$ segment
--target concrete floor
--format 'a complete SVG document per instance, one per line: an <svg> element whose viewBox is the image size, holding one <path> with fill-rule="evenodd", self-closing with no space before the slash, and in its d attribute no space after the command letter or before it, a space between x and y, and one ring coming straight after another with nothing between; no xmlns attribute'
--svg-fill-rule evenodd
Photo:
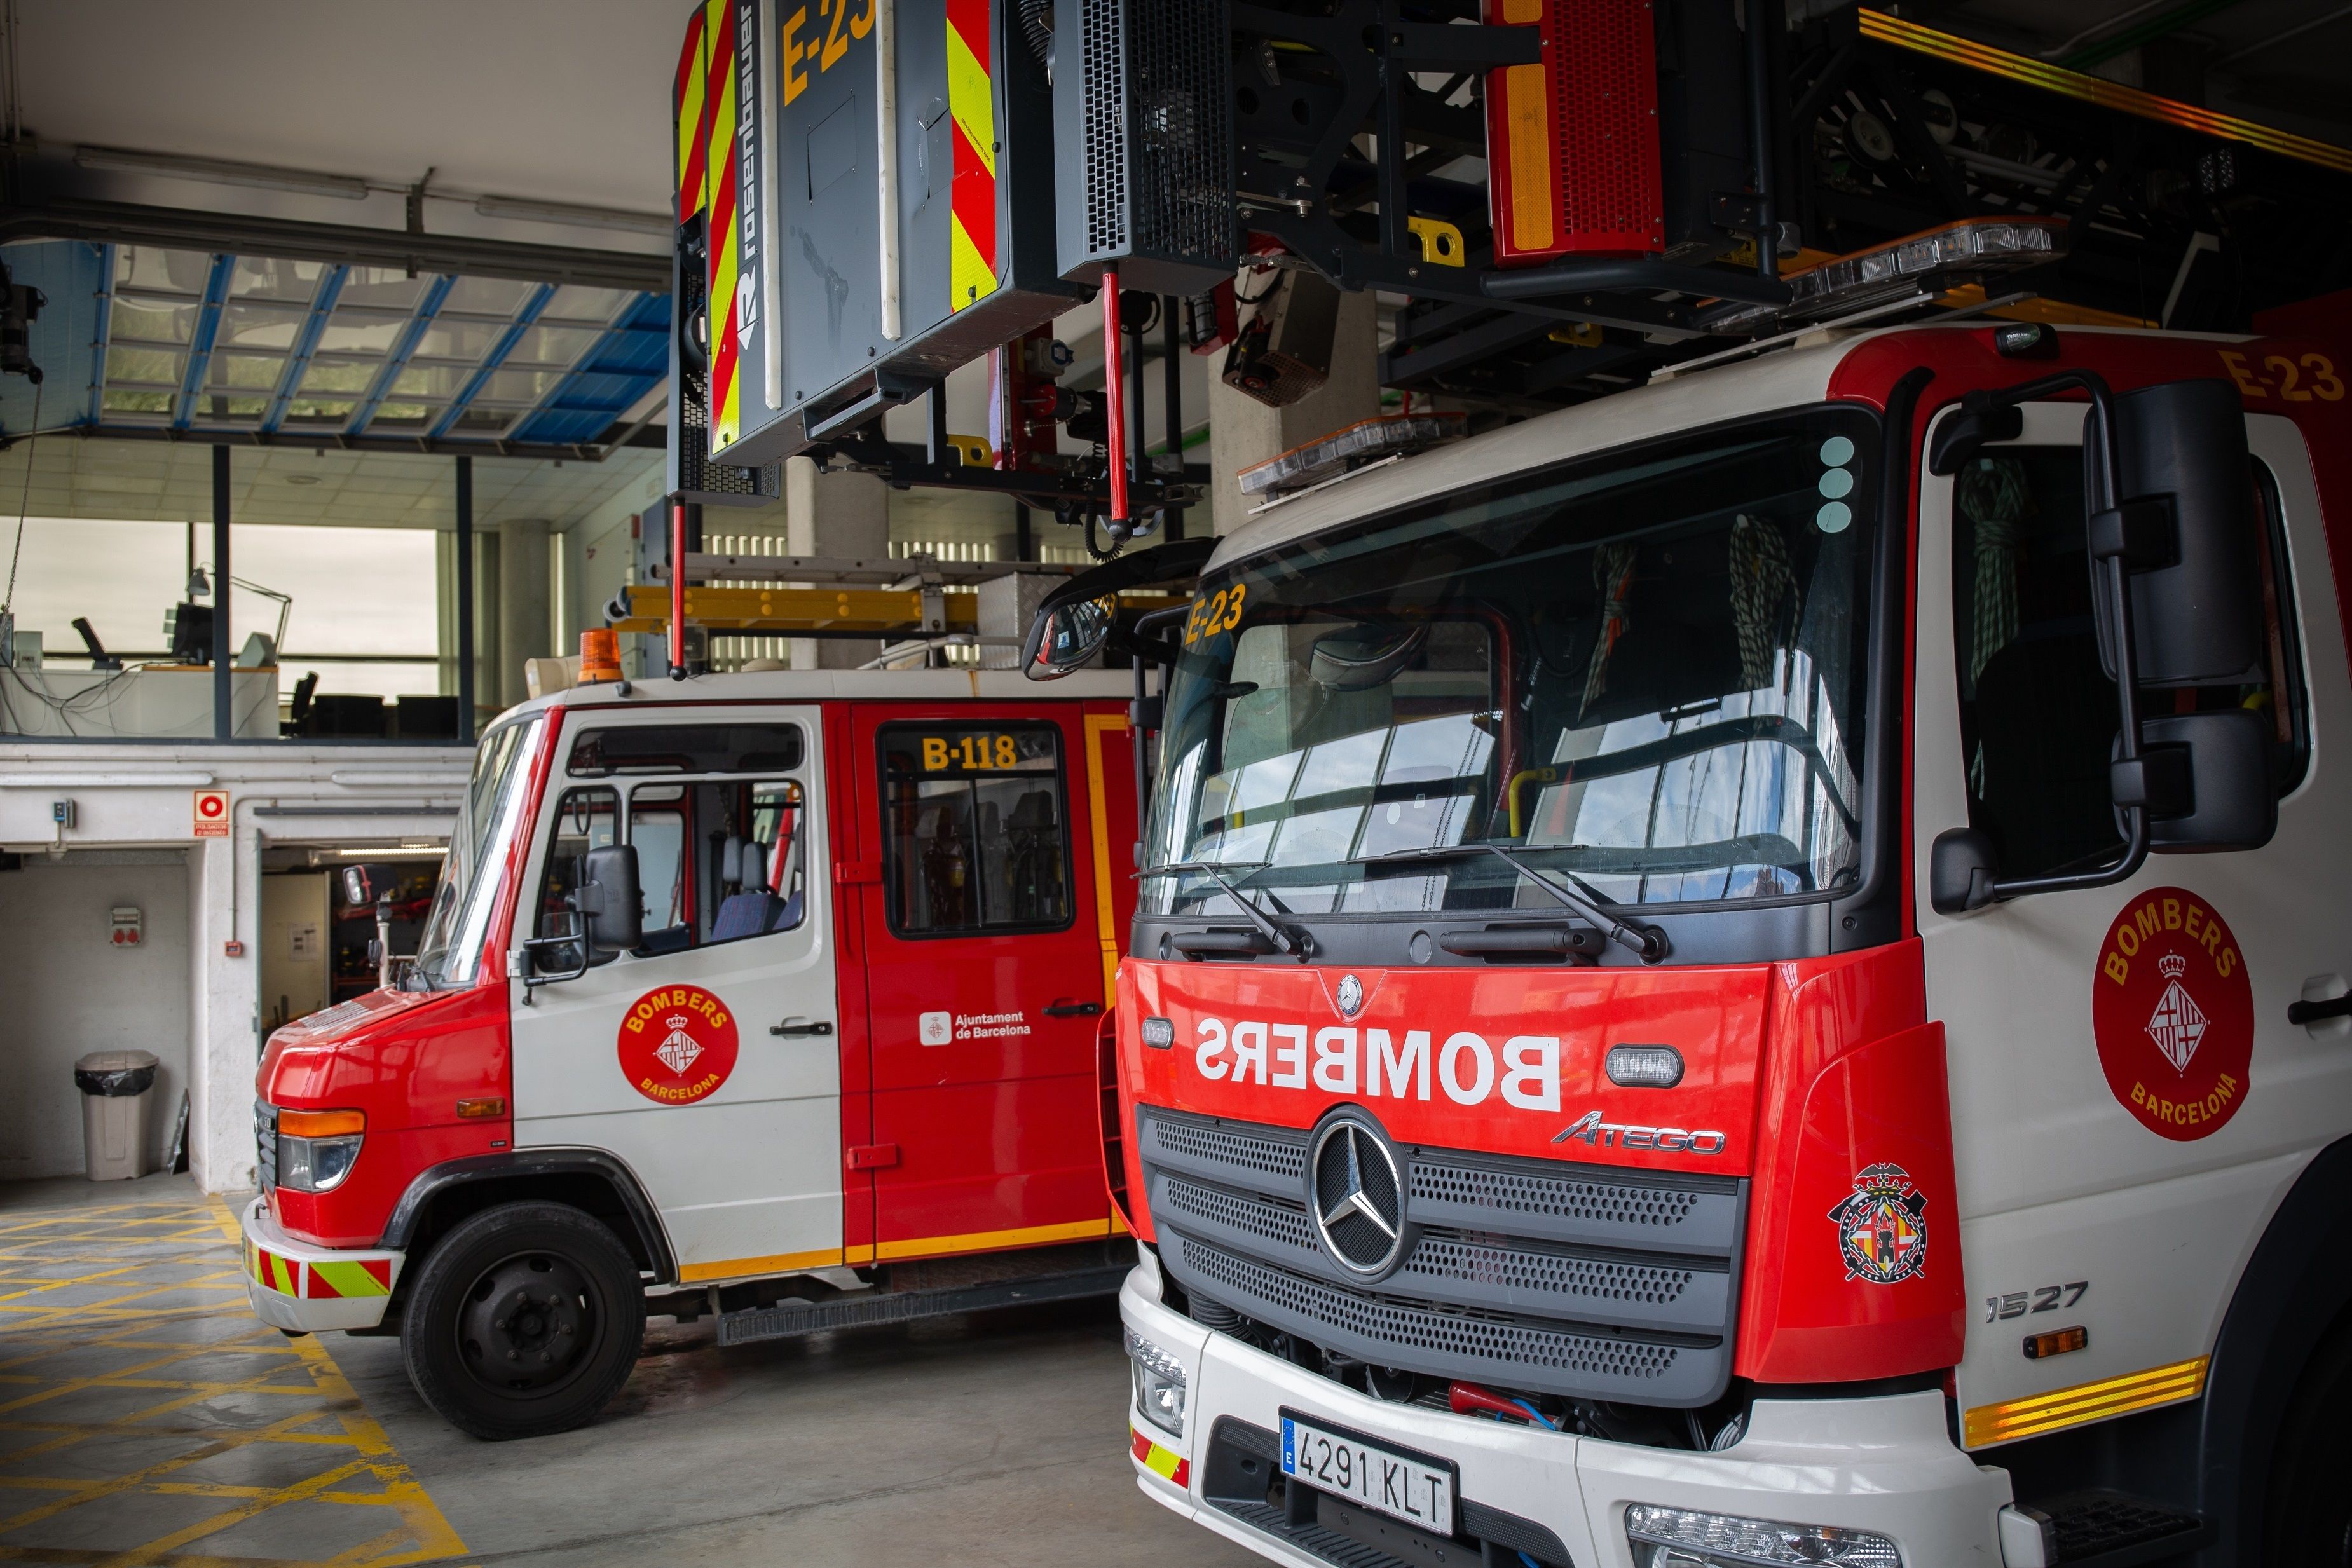
<svg viewBox="0 0 2352 1568"><path fill-rule="evenodd" d="M603 1420L585 1430L522 1443L483 1444L447 1428L412 1393L394 1341L325 1335L310 1342L332 1359L320 1386L348 1381L361 1427L383 1434L373 1468L380 1484L397 1489L408 1480L457 1541L409 1542L398 1560L635 1565L655 1559L831 1565L1002 1564L1037 1568L1118 1563L1237 1565L1259 1561L1146 1500L1135 1488L1126 1453L1126 1368L1115 1304L1108 1300L719 1350L709 1324L653 1328L639 1368ZM182 1177L152 1177L135 1184L34 1183L0 1191L0 1232L35 1210L150 1199L209 1208ZM284 1527L241 1544L244 1561L287 1563L336 1557L352 1543L320 1540L312 1552ZM95 1521L137 1501L136 1487L84 1500L74 1511ZM206 1312L217 1333L242 1333L250 1318L224 1300ZM78 1394L63 1387L44 1401L49 1419L71 1418ZM234 1241L206 1238L236 1270ZM0 1562L17 1538L0 1527ZM99 1562L102 1553L38 1559ZM0 1393L0 1431L12 1424Z"/></svg>

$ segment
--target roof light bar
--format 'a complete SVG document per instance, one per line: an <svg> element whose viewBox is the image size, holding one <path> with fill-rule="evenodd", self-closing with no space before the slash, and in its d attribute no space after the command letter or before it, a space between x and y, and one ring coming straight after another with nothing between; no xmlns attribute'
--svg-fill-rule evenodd
<svg viewBox="0 0 2352 1568"><path fill-rule="evenodd" d="M2066 225L2063 219L1998 217L1964 220L1833 259L1785 277L1791 299L1785 308L1732 304L1701 318L1710 331L1731 333L1758 331L1793 318L1811 319L1847 312L1907 293L1941 292L1955 286L2054 261L2066 252Z"/></svg>

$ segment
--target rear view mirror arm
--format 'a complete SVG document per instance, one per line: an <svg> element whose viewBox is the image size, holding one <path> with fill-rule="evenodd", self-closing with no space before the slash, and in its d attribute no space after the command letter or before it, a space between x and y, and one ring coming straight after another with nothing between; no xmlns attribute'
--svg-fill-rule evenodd
<svg viewBox="0 0 2352 1568"><path fill-rule="evenodd" d="M1147 728L1157 729L1159 721L1147 686L1147 662L1159 664L1163 671L1162 686L1164 695L1166 668L1171 667L1179 652L1177 644L1144 633L1159 623L1170 623L1190 613L1190 606L1181 605L1148 612L1136 620L1130 636L1137 656L1132 660L1133 702L1129 716L1138 816L1136 842L1133 847L1133 863L1140 868L1145 842L1149 840L1149 819L1152 791L1147 771Z"/></svg>

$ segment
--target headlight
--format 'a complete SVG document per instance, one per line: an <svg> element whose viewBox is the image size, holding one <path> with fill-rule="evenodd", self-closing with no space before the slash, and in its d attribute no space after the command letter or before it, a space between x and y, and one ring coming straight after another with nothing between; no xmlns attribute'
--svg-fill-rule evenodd
<svg viewBox="0 0 2352 1568"><path fill-rule="evenodd" d="M320 1193L333 1190L348 1177L358 1158L363 1140L364 1115L360 1111L284 1111L279 1112L276 1179L280 1186L299 1192Z"/></svg>
<svg viewBox="0 0 2352 1568"><path fill-rule="evenodd" d="M1183 1366L1173 1355L1129 1331L1125 1343L1131 1361L1137 1409L1144 1418L1175 1437L1182 1436L1186 1385Z"/></svg>
<svg viewBox="0 0 2352 1568"><path fill-rule="evenodd" d="M1626 1531L1640 1568L1730 1568L1735 1565L1832 1565L1836 1568L1902 1568L1901 1553L1893 1541L1882 1535L1837 1527L1790 1524L1636 1503L1626 1510Z"/></svg>

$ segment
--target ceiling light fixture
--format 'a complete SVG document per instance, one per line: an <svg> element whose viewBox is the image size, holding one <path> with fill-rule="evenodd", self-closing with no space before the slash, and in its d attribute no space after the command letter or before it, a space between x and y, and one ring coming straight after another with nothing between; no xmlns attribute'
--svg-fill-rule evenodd
<svg viewBox="0 0 2352 1568"><path fill-rule="evenodd" d="M352 200L364 200L370 193L370 183L359 177L258 164L82 145L73 151L77 167L130 172L164 177L284 191Z"/></svg>
<svg viewBox="0 0 2352 1568"><path fill-rule="evenodd" d="M506 196L485 194L473 203L478 214L487 217L611 229L669 238L677 226L667 215L658 213L644 213Z"/></svg>

